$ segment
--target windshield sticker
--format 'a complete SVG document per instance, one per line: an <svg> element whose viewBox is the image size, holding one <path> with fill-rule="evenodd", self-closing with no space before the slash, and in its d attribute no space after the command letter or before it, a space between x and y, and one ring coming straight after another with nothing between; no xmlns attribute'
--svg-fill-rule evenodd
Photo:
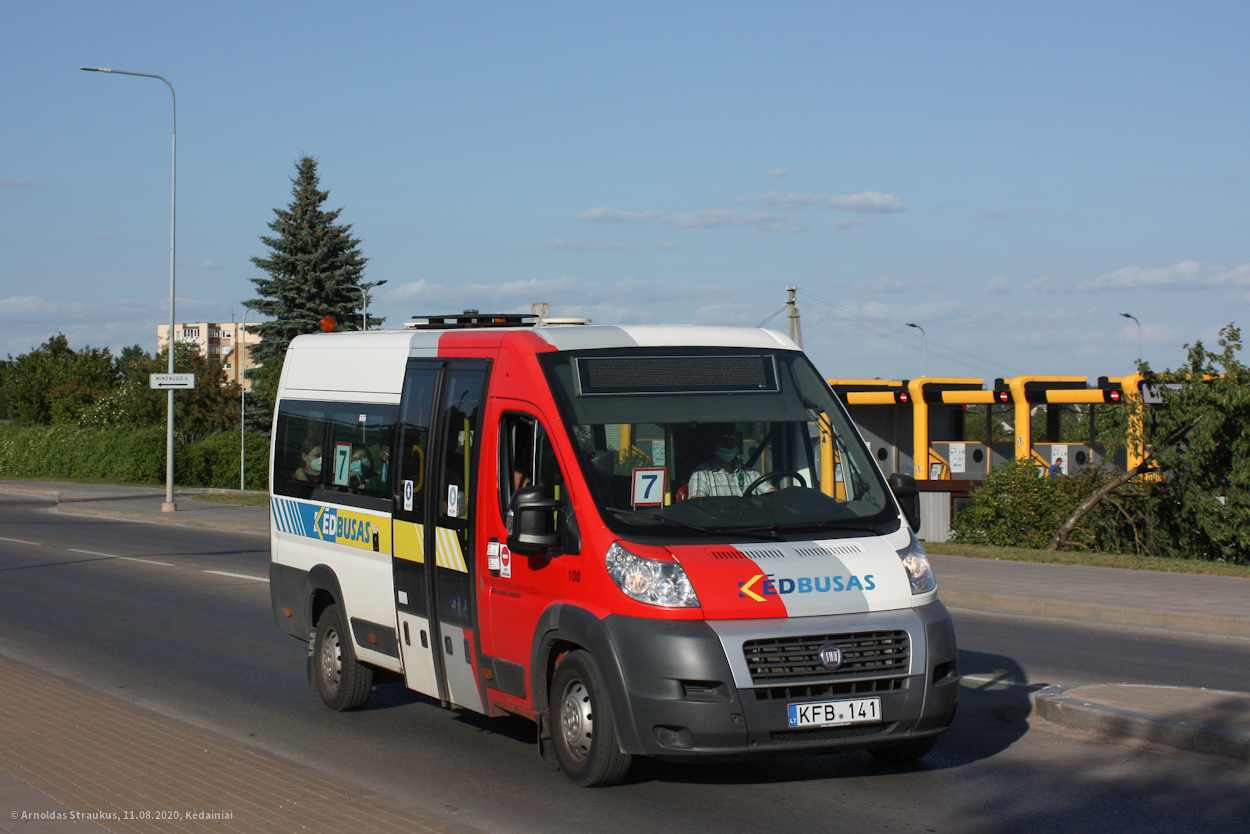
<svg viewBox="0 0 1250 834"><path fill-rule="evenodd" d="M663 506L666 489L666 468L635 468L633 472L631 503L635 506Z"/></svg>

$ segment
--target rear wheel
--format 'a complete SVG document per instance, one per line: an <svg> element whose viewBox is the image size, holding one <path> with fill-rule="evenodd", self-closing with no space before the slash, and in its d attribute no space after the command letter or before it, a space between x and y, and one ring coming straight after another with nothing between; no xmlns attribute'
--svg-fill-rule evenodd
<svg viewBox="0 0 1250 834"><path fill-rule="evenodd" d="M549 705L556 757L562 770L569 779L580 786L605 786L620 783L629 769L633 757L620 750L603 678L592 656L587 651L580 650L568 653L558 664L549 692Z"/></svg>
<svg viewBox="0 0 1250 834"><path fill-rule="evenodd" d="M937 736L929 736L910 740L902 743L870 749L869 752L879 761L889 764L905 764L921 758L930 752L937 740Z"/></svg>
<svg viewBox="0 0 1250 834"><path fill-rule="evenodd" d="M323 611L318 622L314 646L314 671L318 690L324 702L330 709L338 711L351 711L360 709L368 702L372 690L373 674L372 668L355 660L350 655L350 648L346 642L349 638L344 630L340 613L336 605L331 605Z"/></svg>

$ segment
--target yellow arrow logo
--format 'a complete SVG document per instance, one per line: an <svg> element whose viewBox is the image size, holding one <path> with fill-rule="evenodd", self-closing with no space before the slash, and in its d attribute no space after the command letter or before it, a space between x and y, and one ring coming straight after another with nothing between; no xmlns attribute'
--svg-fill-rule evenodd
<svg viewBox="0 0 1250 834"><path fill-rule="evenodd" d="M751 590L751 586L761 579L765 576L761 574L755 576L748 581L739 584L739 589L740 595L749 597L759 602L765 602L764 597Z"/></svg>

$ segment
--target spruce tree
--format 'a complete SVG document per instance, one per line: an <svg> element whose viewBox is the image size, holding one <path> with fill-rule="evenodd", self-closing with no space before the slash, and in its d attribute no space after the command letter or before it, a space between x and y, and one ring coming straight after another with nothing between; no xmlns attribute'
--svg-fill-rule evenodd
<svg viewBox="0 0 1250 834"><path fill-rule="evenodd" d="M320 191L316 157L306 155L297 160L292 202L286 209L273 209L276 216L268 225L275 235L259 238L270 250L268 257L252 257L253 264L265 272L267 276L251 278L259 297L242 303L270 320L248 325L248 331L260 334L262 341L251 350L251 358L263 367L247 373L254 382L253 393L248 398L248 420L257 430L268 431L279 375L288 345L295 336L319 331L322 318L330 314L342 329L360 329L361 281L367 259L359 249L361 241L351 235L351 224L336 223L343 209L323 210L329 191ZM384 319L371 316L372 325L380 325Z"/></svg>

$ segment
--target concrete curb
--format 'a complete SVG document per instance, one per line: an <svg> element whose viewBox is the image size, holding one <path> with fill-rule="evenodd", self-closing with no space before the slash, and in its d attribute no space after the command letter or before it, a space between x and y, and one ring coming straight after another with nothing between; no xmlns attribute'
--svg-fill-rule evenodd
<svg viewBox="0 0 1250 834"><path fill-rule="evenodd" d="M58 503L60 502L63 495L62 490L51 489L47 488L0 486L0 494L16 495L41 498Z"/></svg>
<svg viewBox="0 0 1250 834"><path fill-rule="evenodd" d="M213 529L231 532L243 532L269 536L270 529L268 525L252 524L180 517L169 515L158 516L153 514L105 510L61 504L56 508L58 512L94 517L159 524L164 524Z"/></svg>
<svg viewBox="0 0 1250 834"><path fill-rule="evenodd" d="M1217 617L1177 612L1133 609L1058 600L988 594L960 591L946 591L939 588L939 597L946 606L987 612L1052 618L1100 624L1129 626L1199 634L1250 638L1250 620Z"/></svg>
<svg viewBox="0 0 1250 834"><path fill-rule="evenodd" d="M1163 717L1085 700L1080 695L1081 686L1064 686L1056 685L1031 693L1036 714L1054 723L1074 728L1104 733L1203 754L1250 761L1250 733L1227 728ZM1220 693L1213 690L1212 694L1242 695L1242 693ZM1170 689L1174 687L1154 687L1158 689Z"/></svg>

